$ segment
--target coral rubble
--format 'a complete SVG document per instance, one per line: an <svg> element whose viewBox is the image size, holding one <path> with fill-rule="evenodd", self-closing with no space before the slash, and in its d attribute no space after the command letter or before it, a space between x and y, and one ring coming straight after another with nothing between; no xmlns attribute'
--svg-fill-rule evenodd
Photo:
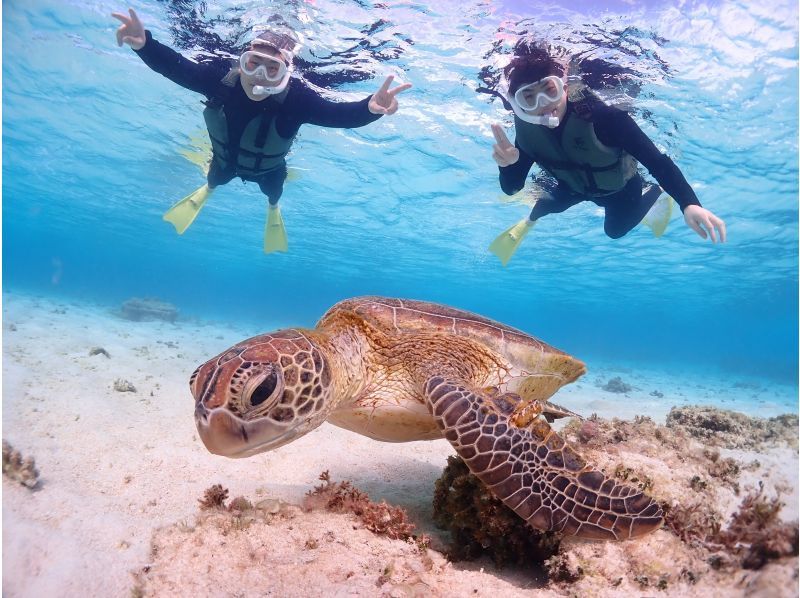
<svg viewBox="0 0 800 598"><path fill-rule="evenodd" d="M38 485L39 481L39 473L35 465L35 461L31 456L23 458L20 452L12 447L9 443L3 440L2 445L2 468L3 474L25 486L32 489Z"/></svg>
<svg viewBox="0 0 800 598"><path fill-rule="evenodd" d="M135 386L130 382L124 379L119 378L114 381L113 385L113 389L118 392L137 392Z"/></svg>

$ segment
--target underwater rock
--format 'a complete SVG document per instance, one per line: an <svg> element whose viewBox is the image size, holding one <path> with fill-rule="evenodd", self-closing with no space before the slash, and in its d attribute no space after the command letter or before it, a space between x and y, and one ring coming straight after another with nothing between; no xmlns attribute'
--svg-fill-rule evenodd
<svg viewBox="0 0 800 598"><path fill-rule="evenodd" d="M687 406L685 407L673 407L667 416L666 424L668 428L683 430L690 436L703 440L706 444L728 448L758 448L765 444L783 444L796 448L798 435L798 416L794 414L785 414L767 419L756 417L751 417L741 413L707 406Z"/></svg>
<svg viewBox="0 0 800 598"><path fill-rule="evenodd" d="M658 398L662 398L665 396L664 395L661 391L657 390L653 390L650 394L650 396L653 396Z"/></svg>
<svg viewBox="0 0 800 598"><path fill-rule="evenodd" d="M100 347L92 347L89 352L89 356L102 355L103 355L107 358L110 358L110 354L104 348Z"/></svg>
<svg viewBox="0 0 800 598"><path fill-rule="evenodd" d="M439 554L416 542L390 539L354 524L352 513L337 513L323 509L308 511L275 499L265 499L282 506L272 514L256 506L242 511L217 509L200 511L192 522L184 521L154 530L149 562L135 573L134 596L206 596L223 594L234 596L266 595L285 596L451 596L484 595L476 590L491 580L494 590L504 596L521 597L526 594L509 583L475 571L452 571L449 563ZM344 487L355 490L349 483L331 482L328 477L318 498L341 496Z"/></svg>
<svg viewBox="0 0 800 598"><path fill-rule="evenodd" d="M473 560L484 555L488 556L499 566L511 564L530 566L542 563L558 551L561 539L560 535L550 532L544 532L532 529L515 513L492 494L480 480L473 475L460 457L450 456L443 474L436 482L433 504L434 520L439 527L449 531L452 539L447 555L454 560Z"/></svg>
<svg viewBox="0 0 800 598"><path fill-rule="evenodd" d="M35 466L35 460L31 457L23 458L20 452L15 449L7 442L3 439L2 446L2 468L3 474L25 486L31 489L37 486L39 482L39 473Z"/></svg>
<svg viewBox="0 0 800 598"><path fill-rule="evenodd" d="M133 321L162 320L170 322L175 322L178 317L178 309L172 304L152 298L131 298L123 303L119 312L120 317Z"/></svg>
<svg viewBox="0 0 800 598"><path fill-rule="evenodd" d="M683 588L687 592L703 579L715 579L706 588L722 585L733 588L735 572L791 559L797 555L797 523L780 521L780 496L768 499L758 493L740 497L740 475L746 466L732 458L722 458L717 448L706 446L682 429L659 426L649 417L637 417L633 420L605 420L594 415L584 421L572 420L561 430L565 440L580 445L583 456L607 476L645 491L660 502L666 513L666 527L634 542L607 542L589 543L532 530L473 477L462 460L450 456L446 470L437 482L434 500L435 523L451 531L450 557L454 559L472 559L488 554L497 564L542 565L548 576L549 587L560 586L571 595L595 595L597 587L616 587L620 594L639 593L646 588L654 590ZM781 575L790 575L797 566L797 558L781 565Z"/></svg>
<svg viewBox="0 0 800 598"><path fill-rule="evenodd" d="M608 381L605 385L601 386L602 389L608 392L617 393L621 393L619 394L630 392L633 388L632 386L626 383L619 377L614 377Z"/></svg>
<svg viewBox="0 0 800 598"><path fill-rule="evenodd" d="M128 381L120 378L119 378L114 381L113 386L114 390L118 392L137 392L137 391L134 385Z"/></svg>

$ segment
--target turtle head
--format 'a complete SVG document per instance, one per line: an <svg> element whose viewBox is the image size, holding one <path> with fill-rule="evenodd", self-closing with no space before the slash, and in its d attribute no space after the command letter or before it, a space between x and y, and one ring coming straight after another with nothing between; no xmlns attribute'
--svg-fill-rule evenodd
<svg viewBox="0 0 800 598"><path fill-rule="evenodd" d="M287 329L243 341L197 368L190 378L190 388L195 400L195 420L200 437L210 452L229 457L245 457L277 448L303 435L321 424L332 408L333 384L330 367L323 353L307 334L298 330Z"/></svg>

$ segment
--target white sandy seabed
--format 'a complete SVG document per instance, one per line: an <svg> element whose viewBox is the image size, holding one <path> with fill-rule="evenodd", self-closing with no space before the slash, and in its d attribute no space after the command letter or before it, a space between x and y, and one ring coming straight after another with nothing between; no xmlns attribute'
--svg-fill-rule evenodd
<svg viewBox="0 0 800 598"><path fill-rule="evenodd" d="M218 482L230 490L230 496L265 497L296 503L318 482L319 473L327 469L335 480L349 479L373 498L404 507L421 531L436 534L430 510L434 484L453 450L445 440L397 445L380 443L326 424L286 447L239 461L208 454L196 434L188 378L196 366L242 339L271 329L251 330L197 321L133 322L117 317L110 308L7 292L3 302L3 437L24 455L34 457L42 478L34 492L3 477L3 595L8 597L75 596L128 596L136 583L132 574L151 564L154 530L183 522L189 526L198 512L198 500L209 486ZM589 364L589 375L558 393L556 402L581 414L628 418L644 414L662 424L672 405L710 404L729 409L748 409L748 415L766 417L797 411L797 387L742 383L720 378L677 379L667 372L632 370ZM381 595L386 588L359 589L351 571L325 577L325 590L309 577L321 564L295 562L297 575L280 578L269 562L279 563L286 548L278 537L276 546L261 545L258 559L264 585L244 591L225 585L223 573L215 576L221 582L199 591L218 596ZM495 572L488 562L449 565L438 555L437 573L440 586L427 586L432 595L533 595L521 572ZM319 526L339 526L338 535L364 534L349 541L365 546L361 561L347 566L354 570L383 566L378 556L392 541L371 536L366 530L354 530L346 516L313 514L284 530L283 541L323 534ZM760 455L761 475L792 488L783 517L797 519L797 451L785 450ZM635 387L625 395L606 392L599 385L617 375ZM114 381L125 379L137 389L133 392L114 391ZM351 560L358 557L353 547L346 550ZM89 353L101 346L109 355Z"/></svg>

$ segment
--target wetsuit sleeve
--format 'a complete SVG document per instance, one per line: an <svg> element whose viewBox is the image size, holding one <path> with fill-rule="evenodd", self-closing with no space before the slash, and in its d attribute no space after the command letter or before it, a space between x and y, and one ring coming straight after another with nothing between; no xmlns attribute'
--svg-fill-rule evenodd
<svg viewBox="0 0 800 598"><path fill-rule="evenodd" d="M508 195L512 195L518 192L524 187L527 176L534 162L533 158L521 149L515 142L515 146L519 151L519 157L518 161L511 165L505 167L499 166L499 180L502 191Z"/></svg>
<svg viewBox="0 0 800 598"><path fill-rule="evenodd" d="M621 148L630 154L644 166L657 181L663 190L675 199L682 211L689 205L701 205L694 191L678 167L668 156L660 152L650 139L626 112L610 107L596 112L593 119L595 132L599 140L606 145Z"/></svg>
<svg viewBox="0 0 800 598"><path fill-rule="evenodd" d="M371 95L359 101L349 102L338 102L325 99L311 89L307 88L297 80L292 80L293 88L291 94L287 99L283 118L278 121L277 126L280 135L286 137L295 134L302 124L311 124L319 126L334 128L357 128L378 120L382 115L369 112L368 105Z"/></svg>
<svg viewBox="0 0 800 598"><path fill-rule="evenodd" d="M153 38L151 32L146 30L146 44L139 50L134 50L148 67L181 86L185 88L208 96L213 95L215 90L226 73L225 69L218 65L202 64L196 63L184 57L171 48L162 44Z"/></svg>

